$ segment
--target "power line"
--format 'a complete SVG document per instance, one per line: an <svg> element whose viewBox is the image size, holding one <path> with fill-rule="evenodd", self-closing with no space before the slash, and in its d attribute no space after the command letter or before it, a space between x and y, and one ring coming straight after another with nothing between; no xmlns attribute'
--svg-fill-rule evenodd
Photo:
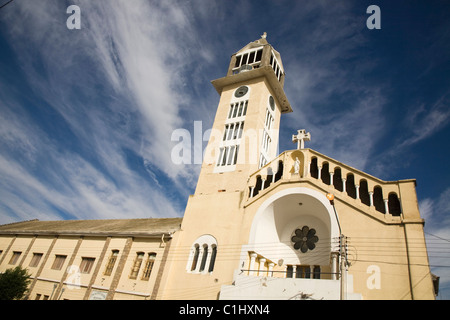
<svg viewBox="0 0 450 320"><path fill-rule="evenodd" d="M443 238L438 236L425 231L424 232L424 233L430 235L439 239L442 240L449 242L450 242L450 240L448 239Z"/></svg>
<svg viewBox="0 0 450 320"><path fill-rule="evenodd" d="M12 0L10 0L4 4L0 6L0 10L1 9L10 3L14 1Z"/></svg>

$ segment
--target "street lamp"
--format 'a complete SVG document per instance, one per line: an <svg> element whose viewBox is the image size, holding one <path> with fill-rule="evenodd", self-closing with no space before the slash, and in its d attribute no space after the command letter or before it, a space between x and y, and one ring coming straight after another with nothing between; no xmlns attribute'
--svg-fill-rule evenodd
<svg viewBox="0 0 450 320"><path fill-rule="evenodd" d="M337 214L336 209L334 205L334 194L330 193L329 192L326 196L332 206L334 210L335 215L337 222L339 230L340 237L342 235L342 231L340 225L339 219Z"/></svg>

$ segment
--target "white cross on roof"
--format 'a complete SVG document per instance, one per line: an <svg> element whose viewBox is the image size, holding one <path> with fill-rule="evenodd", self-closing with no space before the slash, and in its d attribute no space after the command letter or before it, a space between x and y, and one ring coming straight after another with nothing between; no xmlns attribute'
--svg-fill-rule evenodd
<svg viewBox="0 0 450 320"><path fill-rule="evenodd" d="M295 144L297 141L297 149L304 149L304 143L305 141L309 141L311 140L311 136L309 132L307 134L305 129L300 129L302 130L298 130L297 135L293 135L292 138L292 140Z"/></svg>

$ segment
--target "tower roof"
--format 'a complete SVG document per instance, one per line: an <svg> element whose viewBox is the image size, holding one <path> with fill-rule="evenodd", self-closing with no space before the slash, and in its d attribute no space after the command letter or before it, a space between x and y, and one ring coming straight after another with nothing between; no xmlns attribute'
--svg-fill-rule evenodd
<svg viewBox="0 0 450 320"><path fill-rule="evenodd" d="M283 90L285 76L285 72L281 60L281 55L267 42L267 33L264 33L261 38L249 43L238 51L232 55L228 71L226 76L212 81L212 83L218 93L221 94L224 87L241 83L264 76L271 88L274 96L277 100L283 113L293 112L291 106Z"/></svg>
<svg viewBox="0 0 450 320"><path fill-rule="evenodd" d="M282 69L284 70L284 67L283 67L280 53L276 50L274 48L267 40L267 34L265 31L261 37L261 38L249 43L245 46L235 53L235 55L237 55L243 52L253 49L265 46L270 46L270 47L277 59L280 64Z"/></svg>

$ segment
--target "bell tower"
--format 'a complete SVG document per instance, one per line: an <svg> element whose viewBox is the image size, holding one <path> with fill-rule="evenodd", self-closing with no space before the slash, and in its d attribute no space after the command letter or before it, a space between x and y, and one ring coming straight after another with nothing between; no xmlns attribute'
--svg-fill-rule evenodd
<svg viewBox="0 0 450 320"><path fill-rule="evenodd" d="M423 220L420 216L415 188L415 180L384 181L303 146L312 137L303 129L291 138L298 148L278 154L277 147L281 114L292 111L283 89L285 73L280 54L268 43L265 33L261 38L248 44L232 56L226 75L211 82L221 96L195 192L189 198L180 230L173 235L163 278L161 299L293 299L300 294L310 296L314 299L377 299L381 298L398 299L434 299L433 286L423 230ZM375 262L382 286L376 290L368 285ZM373 252L379 252L379 243L385 243L385 255L372 257ZM423 253L420 258L410 254L411 239L415 248ZM350 255L366 257L353 265ZM352 239L352 249L347 249L346 238ZM394 251L403 248L401 255Z"/></svg>
<svg viewBox="0 0 450 320"><path fill-rule="evenodd" d="M220 95L220 99L208 144L204 157L195 193L189 197L180 231L174 234L175 254L167 259L172 262L168 267L166 292L162 298L174 299L178 297L177 292L195 292L197 298L216 299L222 284L232 282L234 270L238 269L240 246L235 246L242 242L248 233L247 227L242 224L245 217L244 200L250 175L278 156L278 135L281 114L292 111L283 89L285 74L280 54L268 43L264 34L261 38L248 44L232 55L226 76L212 81L214 87ZM192 298L187 296L178 295L183 298ZM209 288L206 292L203 288Z"/></svg>
<svg viewBox="0 0 450 320"><path fill-rule="evenodd" d="M196 190L196 194L242 190L249 175L269 162L278 155L278 136L281 113L293 112L283 89L285 73L280 54L268 43L264 32L261 38L248 44L237 52L232 55L226 76L212 81L213 85L220 96L220 100Z"/></svg>

